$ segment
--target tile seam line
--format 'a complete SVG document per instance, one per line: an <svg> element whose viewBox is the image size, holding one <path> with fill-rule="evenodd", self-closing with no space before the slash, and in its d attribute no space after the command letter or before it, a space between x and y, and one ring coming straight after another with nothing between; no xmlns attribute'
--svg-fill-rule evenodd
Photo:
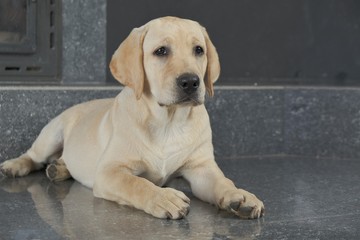
<svg viewBox="0 0 360 240"><path fill-rule="evenodd" d="M124 88L121 86L0 86L0 91L84 91L88 90L95 91L116 90L121 90Z"/></svg>
<svg viewBox="0 0 360 240"><path fill-rule="evenodd" d="M360 91L360 87L344 87L322 86L243 86L221 85L219 86L214 86L215 90L293 90L307 90L311 91L322 90L345 90ZM76 85L74 86L0 86L0 91L3 90L100 90L120 90L124 88L124 87L120 85L112 86L93 86L89 85L83 86Z"/></svg>

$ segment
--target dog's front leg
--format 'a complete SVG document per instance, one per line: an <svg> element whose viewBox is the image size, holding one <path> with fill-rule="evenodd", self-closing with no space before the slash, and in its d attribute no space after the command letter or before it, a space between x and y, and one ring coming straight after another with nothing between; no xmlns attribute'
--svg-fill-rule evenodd
<svg viewBox="0 0 360 240"><path fill-rule="evenodd" d="M226 178L213 159L192 165L183 170L183 175L185 179L189 181L193 192L195 196L202 200L216 205L220 208L229 211L242 218L252 219L261 217L264 213L264 205L255 195L242 189L236 188L234 184L230 179Z"/></svg>
<svg viewBox="0 0 360 240"><path fill-rule="evenodd" d="M190 199L183 193L171 188L161 188L144 178L134 175L134 173L129 166L124 166L120 164L113 164L103 166L98 170L93 190L95 196L109 200L118 202L120 204L129 205L146 212L156 217L161 218L179 219L182 218L188 214L189 210Z"/></svg>

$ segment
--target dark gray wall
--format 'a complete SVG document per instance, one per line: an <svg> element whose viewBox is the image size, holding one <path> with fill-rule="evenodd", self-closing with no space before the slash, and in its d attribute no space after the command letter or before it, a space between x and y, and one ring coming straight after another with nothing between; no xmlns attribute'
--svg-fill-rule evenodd
<svg viewBox="0 0 360 240"><path fill-rule="evenodd" d="M123 0L108 0L107 7L107 63L121 41L126 37L133 27L137 27L156 17L171 15L197 20L207 28L213 41L219 51L222 67L221 84L244 85L272 85L276 84L287 85L344 85L349 86L360 85L360 0L300 0L296 1L282 0L234 0L230 1L208 0L179 0L175 1L163 0L139 0L135 1Z"/></svg>

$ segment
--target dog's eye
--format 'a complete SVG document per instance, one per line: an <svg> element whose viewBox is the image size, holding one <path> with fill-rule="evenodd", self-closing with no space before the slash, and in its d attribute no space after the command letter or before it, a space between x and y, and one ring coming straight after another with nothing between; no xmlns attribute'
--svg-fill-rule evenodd
<svg viewBox="0 0 360 240"><path fill-rule="evenodd" d="M159 56L167 56L169 52L168 48L167 48L163 46L154 51L154 55Z"/></svg>
<svg viewBox="0 0 360 240"><path fill-rule="evenodd" d="M202 47L200 46L196 46L194 49L194 51L195 55L200 56L204 54L204 51Z"/></svg>

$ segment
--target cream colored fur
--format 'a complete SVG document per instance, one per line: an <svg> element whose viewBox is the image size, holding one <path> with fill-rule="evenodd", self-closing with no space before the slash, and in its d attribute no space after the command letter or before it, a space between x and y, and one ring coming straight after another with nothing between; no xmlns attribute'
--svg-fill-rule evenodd
<svg viewBox="0 0 360 240"><path fill-rule="evenodd" d="M213 85L220 73L220 66L217 53L205 29L196 22L172 17L166 17L153 20L141 27L134 29L114 53L110 66L112 73L117 80L125 85L124 90L114 99L97 100L77 105L65 111L50 122L41 132L39 136L28 151L18 158L6 161L1 166L2 172L9 176L23 176L48 164L51 159L56 158L55 164L48 168L48 176L54 180L61 180L71 176L78 181L93 190L95 196L138 208L156 217L176 219L184 217L188 213L190 201L185 194L172 188L160 188L172 177L181 176L189 182L193 193L198 198L244 218L257 218L263 215L264 204L252 194L242 189L236 188L233 182L224 176L214 159L211 130L207 112L203 104L206 92L213 96ZM176 83L176 79L184 73L189 73L199 76L200 83L193 98L184 101L182 91ZM158 56L153 53L163 45L169 50L167 56ZM193 54L196 46L203 48L204 54Z"/></svg>

